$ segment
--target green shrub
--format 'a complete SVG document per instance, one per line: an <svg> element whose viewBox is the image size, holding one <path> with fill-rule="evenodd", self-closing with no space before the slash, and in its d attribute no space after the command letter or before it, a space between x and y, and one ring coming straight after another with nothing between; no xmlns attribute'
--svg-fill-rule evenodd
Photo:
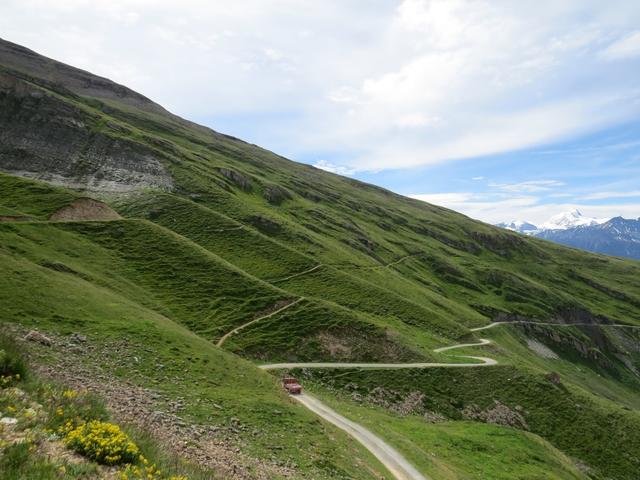
<svg viewBox="0 0 640 480"><path fill-rule="evenodd" d="M29 442L21 442L9 446L0 452L0 479L5 480L58 480L62 478L97 478L97 469L95 464L71 464L64 462L61 464L52 462L38 453L33 443Z"/></svg>
<svg viewBox="0 0 640 480"><path fill-rule="evenodd" d="M22 354L16 347L14 341L5 335L0 335L0 376L7 377L19 375L19 378L25 378L27 374L27 370L26 363Z"/></svg>
<svg viewBox="0 0 640 480"><path fill-rule="evenodd" d="M3 450L0 465L1 463L1 471L18 471L24 467L29 460L30 455L30 451L29 451L31 444L27 442L19 442L21 443L16 443L7 447Z"/></svg>

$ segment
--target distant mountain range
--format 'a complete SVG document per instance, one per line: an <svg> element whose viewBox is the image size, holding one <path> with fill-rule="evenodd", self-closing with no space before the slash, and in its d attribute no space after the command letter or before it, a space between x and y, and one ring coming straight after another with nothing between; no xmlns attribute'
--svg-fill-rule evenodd
<svg viewBox="0 0 640 480"><path fill-rule="evenodd" d="M508 223L499 223L497 226L528 235L536 235L543 231L554 230L565 230L571 228L587 226L593 226L605 223L609 220L608 218L598 219L584 216L578 209L573 209L553 216L540 225L536 225L530 222L520 220L516 220Z"/></svg>
<svg viewBox="0 0 640 480"><path fill-rule="evenodd" d="M598 219L584 216L579 210L575 209L554 216L538 226L530 222L518 220L507 223L501 223L496 225L525 235L539 237L569 246L593 252L636 259L640 259L640 219L625 219L621 217L617 217L610 219Z"/></svg>

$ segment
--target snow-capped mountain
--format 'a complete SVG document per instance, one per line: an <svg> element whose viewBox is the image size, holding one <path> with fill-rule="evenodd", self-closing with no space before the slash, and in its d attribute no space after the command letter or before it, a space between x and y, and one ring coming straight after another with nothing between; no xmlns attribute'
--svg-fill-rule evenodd
<svg viewBox="0 0 640 480"><path fill-rule="evenodd" d="M548 220L539 226L538 230L564 230L570 228L581 226L591 226L601 224L608 221L610 219L598 219L584 216L578 209L574 209L567 212L564 212L553 216Z"/></svg>
<svg viewBox="0 0 640 480"><path fill-rule="evenodd" d="M544 231L551 230L562 230L582 226L592 226L602 224L608 221L606 218L600 219L584 216L578 209L574 209L553 216L539 226L527 221L518 220L507 223L500 223L496 225L503 228L527 235L536 235Z"/></svg>
<svg viewBox="0 0 640 480"><path fill-rule="evenodd" d="M617 256L621 256L640 260L640 218L636 220L616 217L601 224L580 226L562 230L558 229L541 231L535 236L566 245L598 253Z"/></svg>
<svg viewBox="0 0 640 480"><path fill-rule="evenodd" d="M510 230L525 234L529 234L535 232L539 230L537 226L531 223L524 221L520 220L516 220L509 223L500 223L495 226L504 228Z"/></svg>
<svg viewBox="0 0 640 480"><path fill-rule="evenodd" d="M566 245L598 253L640 259L640 218L636 220L617 217L610 219L600 219L584 216L579 210L575 209L552 216L549 220L537 226L527 221L517 221L497 224L497 226L523 234L542 238Z"/></svg>

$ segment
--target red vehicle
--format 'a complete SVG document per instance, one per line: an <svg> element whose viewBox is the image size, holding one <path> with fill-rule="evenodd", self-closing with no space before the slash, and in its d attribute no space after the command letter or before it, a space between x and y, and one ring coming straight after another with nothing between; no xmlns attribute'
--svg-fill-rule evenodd
<svg viewBox="0 0 640 480"><path fill-rule="evenodd" d="M283 386L286 391L290 394L295 395L302 393L302 387L298 381L295 377L284 377L282 381L283 381Z"/></svg>

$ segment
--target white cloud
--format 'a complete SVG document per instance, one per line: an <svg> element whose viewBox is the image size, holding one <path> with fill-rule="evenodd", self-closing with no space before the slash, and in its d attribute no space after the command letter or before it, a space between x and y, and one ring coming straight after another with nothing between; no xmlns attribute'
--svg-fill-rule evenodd
<svg viewBox="0 0 640 480"><path fill-rule="evenodd" d="M386 72L372 74L350 86L348 108L319 113L318 118L328 113L337 127L331 131L318 130L315 138L308 139L310 148L328 144L361 152L352 161L359 170L411 167L470 157L476 157L541 145L577 136L636 117L640 112L639 89L622 77L610 75L597 59L603 43L623 34L619 18L612 20L609 10L599 9L591 4L583 11L577 3L568 2L567 8L556 9L552 3L531 10L521 3L405 0L399 8L386 36L387 51L404 52L389 60ZM586 24L576 19L582 13L588 13L592 21ZM637 9L628 9L628 19L639 17ZM394 125L412 125L401 132L393 129ZM377 57L381 65L385 64L383 55ZM428 118L438 122L423 121Z"/></svg>
<svg viewBox="0 0 640 480"><path fill-rule="evenodd" d="M283 58L283 54L277 50L270 48L264 48L263 51L266 57L270 59L270 60L277 61L281 60Z"/></svg>
<svg viewBox="0 0 640 480"><path fill-rule="evenodd" d="M557 180L535 180L533 181L527 181L518 183L508 184L504 183L500 184L496 183L489 183L488 186L506 192L529 193L546 191L566 185L565 183Z"/></svg>
<svg viewBox="0 0 640 480"><path fill-rule="evenodd" d="M637 31L629 35L614 42L610 45L602 52L602 56L611 60L618 60L638 56L640 55L640 31Z"/></svg>
<svg viewBox="0 0 640 480"><path fill-rule="evenodd" d="M513 215L517 212L524 212L538 204L540 198L529 195L524 195L505 198L501 199L491 195L471 193L472 192L455 192L453 193L421 194L409 195L410 197L454 210L474 218L490 223L495 223L516 218L526 218L520 215Z"/></svg>
<svg viewBox="0 0 640 480"><path fill-rule="evenodd" d="M431 117L419 112L414 112L401 115L395 120L395 124L399 127L404 128L415 128L429 126L435 126L441 123L442 121L440 118L435 116Z"/></svg>
<svg viewBox="0 0 640 480"><path fill-rule="evenodd" d="M617 216L622 216L626 218L640 218L640 203L625 204L596 205L585 203L554 203L542 202L540 198L532 195L521 195L503 198L498 198L489 194L477 194L469 192L454 192L452 193L424 194L408 195L413 198L446 207L464 214L472 218L493 224L518 219L540 224L549 219L552 215L576 209L580 210L585 216L597 218L611 218Z"/></svg>
<svg viewBox="0 0 640 480"><path fill-rule="evenodd" d="M463 204L472 200L475 196L475 194L468 192L455 192L451 193L422 194L409 195L410 197L427 202L443 206L458 204Z"/></svg>
<svg viewBox="0 0 640 480"><path fill-rule="evenodd" d="M640 190L636 190L632 191L615 191L599 192L579 197L580 200L601 200L615 198L631 198L640 197Z"/></svg>
<svg viewBox="0 0 640 480"><path fill-rule="evenodd" d="M372 170L425 165L516 150L566 139L637 117L640 112L637 54L640 50L640 2L584 0L513 2L486 0L405 0L398 2L366 2L278 0L240 0L233 2L150 0L3 0L0 4L0 27L3 37L130 86L181 115L216 126L216 119L243 118L228 132L294 157L335 149L349 169ZM603 59L616 59L615 68L603 68Z"/></svg>
<svg viewBox="0 0 640 480"><path fill-rule="evenodd" d="M325 160L318 160L313 166L320 169L333 173L341 175L348 176L355 174L356 170L353 169L346 166L334 164Z"/></svg>
<svg viewBox="0 0 640 480"><path fill-rule="evenodd" d="M351 87L341 86L328 94L327 98L333 102L340 103L351 104L359 102L359 91Z"/></svg>
<svg viewBox="0 0 640 480"><path fill-rule="evenodd" d="M485 179L485 177L483 176L475 176L477 177L472 177L472 180L475 181L481 181Z"/></svg>

